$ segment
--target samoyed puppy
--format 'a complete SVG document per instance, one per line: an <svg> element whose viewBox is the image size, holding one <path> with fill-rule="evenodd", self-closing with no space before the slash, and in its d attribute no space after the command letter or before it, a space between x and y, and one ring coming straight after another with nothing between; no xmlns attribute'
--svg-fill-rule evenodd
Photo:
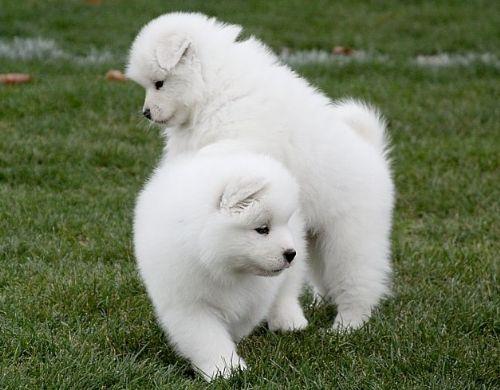
<svg viewBox="0 0 500 390"><path fill-rule="evenodd" d="M201 14L185 13L171 13L156 18L142 28L131 47L127 69L127 76L145 88L146 93L143 111L145 117L164 127L167 138L166 161L174 162L179 156L223 139L236 139L244 143L247 150L269 154L285 165L299 183L301 205L308 233L311 258L311 275L321 295L331 299L337 306L337 315L333 324L334 329L358 328L368 319L379 301L389 290L390 270L390 237L394 192L388 157L384 122L378 112L364 104L353 100L333 102L286 66L262 43L253 37L239 41L241 26L225 24Z"/></svg>
<svg viewBox="0 0 500 390"><path fill-rule="evenodd" d="M304 275L306 249L303 223L299 213L299 189L295 180L282 165L269 157L247 152L235 153L217 144L208 147L193 155L187 155L160 165L139 195L135 209L134 232L135 253L139 270L159 321L177 350L208 380L218 375L229 376L233 368L245 369L245 362L238 356L235 344L265 318L271 330L297 330L308 326L298 300Z"/></svg>

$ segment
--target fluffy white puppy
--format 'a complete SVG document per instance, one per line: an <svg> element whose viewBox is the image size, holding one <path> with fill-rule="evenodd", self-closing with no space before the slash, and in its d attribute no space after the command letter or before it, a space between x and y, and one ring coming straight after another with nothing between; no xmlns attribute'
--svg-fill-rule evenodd
<svg viewBox="0 0 500 390"><path fill-rule="evenodd" d="M386 152L385 124L377 112L363 104L352 101L334 103L283 64L267 47L253 37L238 41L241 26L223 24L202 14L172 13L155 18L140 31L131 48L127 75L145 88L144 115L153 121L163 125L167 136L166 159L173 160L186 152L196 150L221 139L239 139L248 150L267 153L283 163L297 179L301 189L300 200L310 238L312 275L321 294L330 298L336 303L338 312L333 328L358 328L369 318L374 307L389 289L391 216L393 207L393 186Z"/></svg>
<svg viewBox="0 0 500 390"><path fill-rule="evenodd" d="M303 328L308 325L298 301L305 269L305 244L303 224L298 212L298 186L286 169L273 159L246 152L236 154L216 145L195 154L160 165L139 196L135 210L134 231L135 252L140 272L160 322L179 353L191 361L194 366L208 381L217 375L228 376L233 368L245 368L245 363L237 354L235 343L248 334L266 317L271 330L290 330Z"/></svg>

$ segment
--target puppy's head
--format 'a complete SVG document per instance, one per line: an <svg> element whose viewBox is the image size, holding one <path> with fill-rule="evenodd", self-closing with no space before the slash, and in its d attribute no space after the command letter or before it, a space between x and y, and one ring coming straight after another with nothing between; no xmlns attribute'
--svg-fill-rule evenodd
<svg viewBox="0 0 500 390"><path fill-rule="evenodd" d="M181 125L189 120L192 108L203 98L203 81L201 75L200 65L190 38L184 34L152 34L148 31L143 31L137 38L133 45L127 70L127 76L142 86L146 93L143 108L143 116L155 123L167 126L177 126Z"/></svg>
<svg viewBox="0 0 500 390"><path fill-rule="evenodd" d="M201 14L181 13L173 13L161 16L153 20L143 27L133 42L126 71L127 77L135 81L145 89L146 93L143 109L144 116L154 122L168 127L179 126L188 122L192 116L194 108L201 103L206 93L202 67L202 59L210 56L209 42L233 41L240 32L239 26L224 25Z"/></svg>
<svg viewBox="0 0 500 390"><path fill-rule="evenodd" d="M275 276L294 264L297 253L303 257L304 246L302 221L298 213L297 187L294 181L288 176L279 181L247 176L233 178L224 188L220 196L215 215L205 227L203 235L203 260L211 270L221 274L247 273L263 276Z"/></svg>

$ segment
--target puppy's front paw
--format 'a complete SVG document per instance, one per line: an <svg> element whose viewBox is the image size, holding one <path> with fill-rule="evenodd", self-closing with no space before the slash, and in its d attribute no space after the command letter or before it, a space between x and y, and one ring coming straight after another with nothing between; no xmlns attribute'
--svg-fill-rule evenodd
<svg viewBox="0 0 500 390"><path fill-rule="evenodd" d="M209 382L219 377L226 379L236 372L246 370L247 366L243 359L237 355L233 355L229 358L221 357L218 361L214 362L208 362L205 364L201 365L197 368L203 376L205 380Z"/></svg>
<svg viewBox="0 0 500 390"><path fill-rule="evenodd" d="M290 306L280 307L279 310L274 311L269 315L268 320L268 326L271 331L296 331L301 330L307 327L308 322L303 313L302 308L298 305Z"/></svg>
<svg viewBox="0 0 500 390"><path fill-rule="evenodd" d="M370 315L369 313L353 311L344 311L338 313L336 317L332 326L332 330L336 331L345 332L349 332L361 328L368 319L369 319Z"/></svg>

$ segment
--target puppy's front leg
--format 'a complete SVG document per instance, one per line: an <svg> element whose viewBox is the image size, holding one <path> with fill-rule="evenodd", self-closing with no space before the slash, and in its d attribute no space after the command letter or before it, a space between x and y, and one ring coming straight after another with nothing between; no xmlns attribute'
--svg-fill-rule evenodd
<svg viewBox="0 0 500 390"><path fill-rule="evenodd" d="M189 359L196 370L200 372L207 381L211 380L220 375L226 378L231 375L232 370L246 368L245 362L238 356L235 345L224 325L214 314L204 308L191 309L171 310L161 316L161 322L174 345L181 355Z"/></svg>
<svg viewBox="0 0 500 390"><path fill-rule="evenodd" d="M290 269L286 271L285 280L280 288L267 316L268 326L271 331L291 331L304 329L308 324L299 301L299 297L303 286L305 269L305 265L301 260Z"/></svg>

